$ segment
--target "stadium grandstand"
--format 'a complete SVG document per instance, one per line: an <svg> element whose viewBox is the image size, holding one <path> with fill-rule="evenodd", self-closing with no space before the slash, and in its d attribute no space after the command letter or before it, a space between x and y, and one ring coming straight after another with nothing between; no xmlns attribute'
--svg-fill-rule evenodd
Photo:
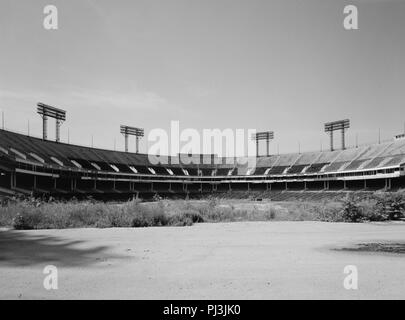
<svg viewBox="0 0 405 320"><path fill-rule="evenodd" d="M399 136L388 142L339 150L259 156L255 160L255 168L244 165L229 165L225 158L216 159L215 164L185 164L168 156L167 165L154 165L147 154L114 151L80 146L37 138L0 129L0 194L13 196L20 194L37 196L70 197L130 197L135 196L148 197L158 194L162 196L189 196L235 191L267 191L276 194L285 191L299 192L312 191L340 193L345 190L397 190L405 186L405 137ZM196 159L201 160L202 155L194 155Z"/></svg>

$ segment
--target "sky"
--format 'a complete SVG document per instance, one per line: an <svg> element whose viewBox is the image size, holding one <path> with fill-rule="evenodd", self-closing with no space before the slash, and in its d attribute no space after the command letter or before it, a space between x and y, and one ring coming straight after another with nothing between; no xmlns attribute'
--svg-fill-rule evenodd
<svg viewBox="0 0 405 320"><path fill-rule="evenodd" d="M43 102L67 110L67 120L61 127L62 142L67 140L69 134L71 144L91 145L102 148L124 150L124 139L119 132L120 123L145 128L146 135L154 128L169 129L170 121L179 121L181 129L242 129L273 130L275 135L270 147L270 153L320 150L328 148L329 138L322 130L325 122L349 118L352 126L347 133L347 145L363 144L377 142L379 130L383 141L405 130L405 1L401 0L184 0L35 0L0 0L0 109L4 114L6 129L37 135L41 135L41 118L36 113L36 102ZM345 30L343 9L348 3L358 7L359 30ZM58 30L47 30L43 27L44 7L50 3L58 8ZM141 141L140 152L147 152L147 141ZM51 138L55 137L53 121L49 121Z"/></svg>

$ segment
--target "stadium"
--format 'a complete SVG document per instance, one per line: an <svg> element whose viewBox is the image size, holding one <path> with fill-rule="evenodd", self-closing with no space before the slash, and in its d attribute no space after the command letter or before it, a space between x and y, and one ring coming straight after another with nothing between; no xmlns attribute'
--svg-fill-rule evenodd
<svg viewBox="0 0 405 320"><path fill-rule="evenodd" d="M229 315L220 312L207 314L209 305L237 305L239 300L300 299L405 299L405 94L405 1L233 0L135 0L18 1L1 0L0 103L0 300L126 300L176 300L131 307L131 313L143 311L153 318L174 318L179 307L191 306L187 315L194 319ZM252 318L249 308L240 304L240 315ZM117 313L120 308L103 305L99 310ZM198 299L201 309L189 300Z"/></svg>
<svg viewBox="0 0 405 320"><path fill-rule="evenodd" d="M44 196L63 197L84 197L89 196L104 199L140 197L149 199L155 195L167 197L199 197L210 194L238 192L259 192L274 200L301 198L317 199L350 191L395 191L405 186L405 135L399 135L387 142L346 149L344 145L344 130L342 130L342 148L335 150L333 146L333 137L331 133L331 151L256 156L254 168L247 165L238 165L238 161L233 161L236 165L230 165L226 158L219 158L215 155L188 155L189 160L186 165L179 154L177 158L171 157L166 158L167 165L156 165L150 162L152 156L147 154L112 151L61 143L58 131L61 119L65 120L66 115L64 111L38 102L38 112L43 116L43 139L36 138L4 130L0 130L0 145L1 193L8 195L23 194L38 197ZM47 140L47 117L54 117L56 121L56 141ZM342 122L335 122L334 130L341 130L347 120ZM331 131L326 126L324 131ZM124 132L127 142L128 134ZM210 158L207 165L206 157Z"/></svg>

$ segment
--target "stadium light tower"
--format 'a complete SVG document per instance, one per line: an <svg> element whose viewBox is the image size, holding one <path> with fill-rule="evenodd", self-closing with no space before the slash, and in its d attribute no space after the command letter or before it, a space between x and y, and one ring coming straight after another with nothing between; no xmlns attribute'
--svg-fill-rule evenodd
<svg viewBox="0 0 405 320"><path fill-rule="evenodd" d="M345 132L350 126L350 120L348 119L344 119L346 120L342 120L331 122L325 123L325 132L329 133L330 135L330 150L332 151L334 150L333 143L333 132L339 130L341 130L341 134L342 148L344 151L345 147Z"/></svg>
<svg viewBox="0 0 405 320"><path fill-rule="evenodd" d="M266 140L267 144L266 143L267 148L267 152L266 155L269 156L269 148L270 140L273 140L274 138L274 132L272 131L268 131L264 132L259 132L252 134L251 140L256 141L256 157L260 156L259 155L259 141L262 140Z"/></svg>
<svg viewBox="0 0 405 320"><path fill-rule="evenodd" d="M129 135L132 135L136 137L136 153L139 153L139 137L143 137L144 135L144 130L143 128L139 128L122 125L121 124L120 129L121 134L123 134L125 138L125 152L128 152L128 141Z"/></svg>
<svg viewBox="0 0 405 320"><path fill-rule="evenodd" d="M60 127L62 123L62 122L66 120L66 111L41 103L37 103L37 113L40 114L43 120L43 140L47 140L47 123L48 117L50 117L56 119L56 142L60 142Z"/></svg>

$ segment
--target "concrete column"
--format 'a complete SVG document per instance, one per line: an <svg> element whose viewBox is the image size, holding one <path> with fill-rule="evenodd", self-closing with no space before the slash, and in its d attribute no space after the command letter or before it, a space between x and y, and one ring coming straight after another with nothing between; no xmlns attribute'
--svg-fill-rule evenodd
<svg viewBox="0 0 405 320"><path fill-rule="evenodd" d="M334 150L333 143L333 131L330 131L330 150L333 151Z"/></svg>

